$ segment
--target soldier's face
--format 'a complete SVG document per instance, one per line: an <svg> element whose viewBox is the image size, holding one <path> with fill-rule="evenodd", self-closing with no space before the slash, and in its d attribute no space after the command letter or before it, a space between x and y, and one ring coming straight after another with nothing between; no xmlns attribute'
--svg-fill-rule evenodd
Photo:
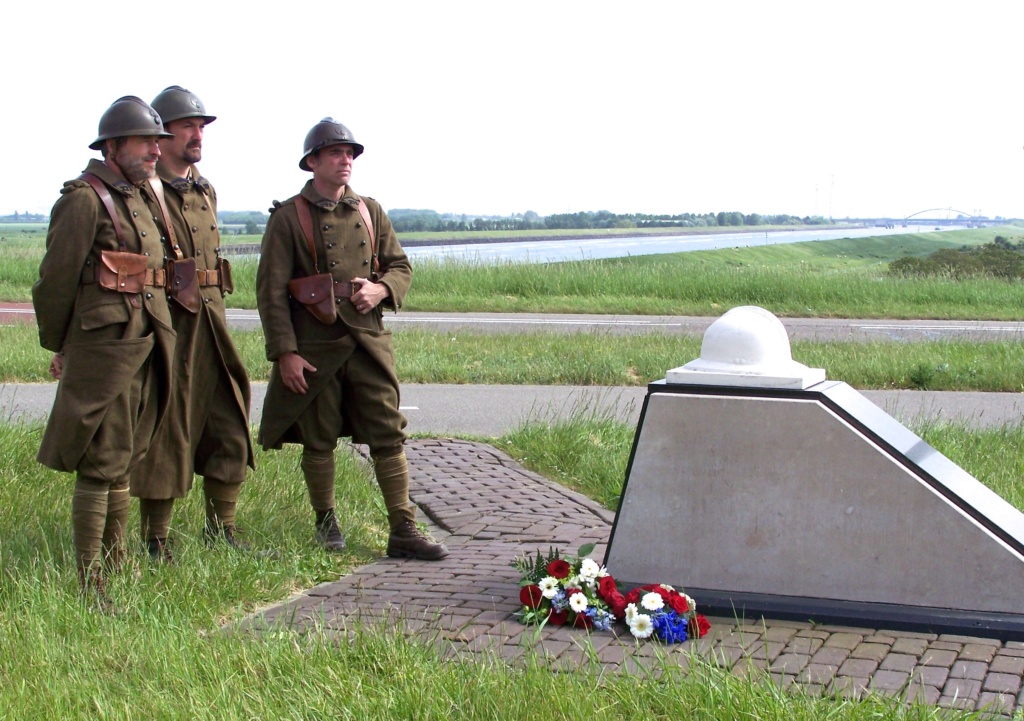
<svg viewBox="0 0 1024 721"><path fill-rule="evenodd" d="M128 181L137 185L147 179L155 177L157 162L160 156L160 150L157 136L130 136L120 139L113 157L114 161Z"/></svg>
<svg viewBox="0 0 1024 721"><path fill-rule="evenodd" d="M201 160L202 152L202 142L206 124L202 118L183 118L169 122L165 126L165 130L173 134L174 138L162 138L160 143L161 151L166 158L174 159L179 162L196 163Z"/></svg>
<svg viewBox="0 0 1024 721"><path fill-rule="evenodd" d="M349 183L355 158L353 146L346 144L339 144L330 146L307 158L307 163L313 172L314 178L318 183L336 187L344 187Z"/></svg>

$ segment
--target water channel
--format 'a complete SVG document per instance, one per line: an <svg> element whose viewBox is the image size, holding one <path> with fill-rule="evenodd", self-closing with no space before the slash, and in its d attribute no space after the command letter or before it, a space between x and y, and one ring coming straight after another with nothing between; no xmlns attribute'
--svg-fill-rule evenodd
<svg viewBox="0 0 1024 721"><path fill-rule="evenodd" d="M938 228L914 226L910 228L890 228L874 227L837 229L831 228L693 235L592 238L588 239L544 240L429 246L403 247L412 260L430 259L442 262L449 259L486 262L505 261L542 263L575 260L584 260L752 246L847 238L857 238L931 231ZM953 230L956 226L945 226L941 230Z"/></svg>

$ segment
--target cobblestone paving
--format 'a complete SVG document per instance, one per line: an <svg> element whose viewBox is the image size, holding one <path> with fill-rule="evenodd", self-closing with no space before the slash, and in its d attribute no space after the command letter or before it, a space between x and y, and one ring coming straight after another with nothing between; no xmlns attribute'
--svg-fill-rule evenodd
<svg viewBox="0 0 1024 721"><path fill-rule="evenodd" d="M1007 717L1024 704L1024 643L972 637L832 626L787 621L710 618L712 630L704 639L671 646L635 642L624 629L617 634L572 629L524 627L512 617L518 609L518 574L509 564L515 557L554 546L573 553L582 543L596 542L595 558L602 558L614 515L589 499L526 470L492 446L466 441L429 439L410 442L406 448L411 471L411 496L425 514L434 536L446 543L451 555L435 564L384 558L334 582L322 584L244 621L250 629L283 622L296 629L315 625L329 633L344 633L359 624L394 623L439 645L445 653L458 656L484 654L513 661L538 650L555 669L597 662L615 671L638 672L668 663L684 667L700 658L740 675L758 669L786 688L795 683L812 692L858 697L871 692L945 707L986 711L994 717Z"/></svg>

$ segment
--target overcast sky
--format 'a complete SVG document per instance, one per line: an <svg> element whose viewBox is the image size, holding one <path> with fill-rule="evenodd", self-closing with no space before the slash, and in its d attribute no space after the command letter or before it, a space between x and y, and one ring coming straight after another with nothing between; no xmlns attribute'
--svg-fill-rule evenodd
<svg viewBox="0 0 1024 721"><path fill-rule="evenodd" d="M469 214L556 213L606 209L618 213L742 212L899 217L934 207L1024 219L1023 3L1017 2L630 2L432 2L310 3L89 3L60 1L6 3L0 52L4 78L5 173L0 174L0 213L49 211L63 182L84 169L102 112L120 95L138 95L148 102L168 85L179 84L197 93L217 120L207 130L200 169L218 189L221 210L260 210L297 192L308 175L297 168L306 131L325 115L341 120L367 148L355 165L352 186L390 208L420 208Z"/></svg>

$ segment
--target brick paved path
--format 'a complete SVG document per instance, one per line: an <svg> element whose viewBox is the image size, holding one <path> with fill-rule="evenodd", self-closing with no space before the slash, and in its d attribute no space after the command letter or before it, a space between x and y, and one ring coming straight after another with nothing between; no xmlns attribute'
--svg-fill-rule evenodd
<svg viewBox="0 0 1024 721"><path fill-rule="evenodd" d="M698 656L737 674L760 668L785 687L796 683L814 692L859 696L869 691L946 707L984 709L1005 717L1024 704L1024 643L981 638L832 626L786 621L710 618L713 630L703 639L673 646L635 642L626 630L590 634L576 629L523 627L511 615L518 610L518 574L509 564L515 557L553 546L572 553L585 542L597 543L593 557L601 559L614 514L592 501L528 471L489 445L464 441L430 439L411 442L405 447L411 470L411 494L439 540L444 540L451 552L445 560L434 563L384 559L358 569L345 578L316 587L244 621L247 628L282 622L298 628L314 624L333 634L367 623L400 623L409 632L438 643L447 654L483 654L514 660L536 648L554 668L576 667L593 654L606 667L629 672L667 662L685 666Z"/></svg>

